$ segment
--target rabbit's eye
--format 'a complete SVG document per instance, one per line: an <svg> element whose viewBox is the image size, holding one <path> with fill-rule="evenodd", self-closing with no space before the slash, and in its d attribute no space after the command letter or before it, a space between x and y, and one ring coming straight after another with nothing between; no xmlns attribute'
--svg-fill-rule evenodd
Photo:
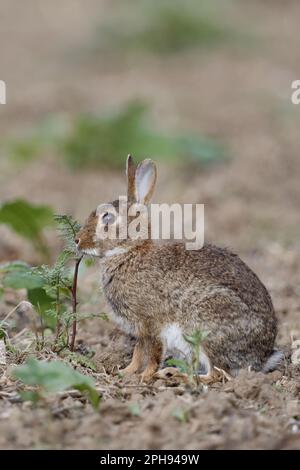
<svg viewBox="0 0 300 470"><path fill-rule="evenodd" d="M107 224L112 224L115 220L115 215L111 213L107 212L105 212L102 217L102 220L104 224L109 225Z"/></svg>

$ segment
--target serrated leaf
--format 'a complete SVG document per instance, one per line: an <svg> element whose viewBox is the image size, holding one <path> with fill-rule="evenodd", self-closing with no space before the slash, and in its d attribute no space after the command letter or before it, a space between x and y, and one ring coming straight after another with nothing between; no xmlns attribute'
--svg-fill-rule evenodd
<svg viewBox="0 0 300 470"><path fill-rule="evenodd" d="M201 342L204 341L209 334L211 332L207 331L196 330L192 335L183 335L184 340L190 344L195 347L200 346Z"/></svg>
<svg viewBox="0 0 300 470"><path fill-rule="evenodd" d="M54 219L58 226L58 229L61 235L65 242L66 246L64 250L61 254L57 261L65 264L68 259L72 256L76 255L77 250L76 249L75 239L76 235L80 229L81 225L69 215L55 215Z"/></svg>

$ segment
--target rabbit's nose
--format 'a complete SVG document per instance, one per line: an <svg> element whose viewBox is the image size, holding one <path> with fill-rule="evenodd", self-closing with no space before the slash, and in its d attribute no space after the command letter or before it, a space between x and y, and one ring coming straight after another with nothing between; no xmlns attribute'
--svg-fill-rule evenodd
<svg viewBox="0 0 300 470"><path fill-rule="evenodd" d="M76 238L75 241L76 246L78 247L80 243L80 238Z"/></svg>

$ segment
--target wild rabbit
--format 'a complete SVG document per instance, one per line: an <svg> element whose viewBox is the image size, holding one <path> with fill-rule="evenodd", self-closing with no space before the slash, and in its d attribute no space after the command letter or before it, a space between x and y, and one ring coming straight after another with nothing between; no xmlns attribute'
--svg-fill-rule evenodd
<svg viewBox="0 0 300 470"><path fill-rule="evenodd" d="M113 311L113 318L120 327L137 338L131 363L122 371L126 374L138 373L143 367L142 381L149 381L167 355L190 360L192 352L183 335L189 335L198 330L209 332L201 347L200 357L201 371L209 375L215 365L232 374L238 373L239 369L251 366L253 370L266 372L275 368L282 358L282 353L273 349L277 331L277 323L270 295L265 287L248 266L236 255L225 249L206 244L199 250L186 250L184 243L175 243L162 244L150 239L114 239L99 237L99 223L106 229L112 225L118 232L123 217L119 210L119 201L114 201L112 206L117 210L115 215L108 212L105 205L100 205L89 217L77 236L76 242L79 253L100 257L102 287L106 298ZM147 158L136 167L130 155L127 160L127 190L128 206L134 201L148 206L155 187L157 172L155 163ZM133 219L128 217L127 225Z"/></svg>

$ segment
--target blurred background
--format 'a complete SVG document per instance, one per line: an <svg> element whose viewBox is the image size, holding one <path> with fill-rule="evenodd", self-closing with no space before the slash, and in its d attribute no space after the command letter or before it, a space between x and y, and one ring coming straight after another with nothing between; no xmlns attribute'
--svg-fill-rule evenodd
<svg viewBox="0 0 300 470"><path fill-rule="evenodd" d="M60 244L50 220L51 213L69 213L82 222L96 205L125 193L125 158L131 152L138 161L145 157L157 159L159 170L155 202L205 203L206 239L239 252L259 274L272 292L278 310L298 318L300 293L297 284L299 261L300 186L299 181L300 108L291 103L291 82L300 77L298 47L300 3L296 0L209 0L163 0L156 2L149 0L54 0L50 2L2 0L0 19L0 78L7 84L7 104L0 107L0 262L18 258L31 263L40 263L48 248L48 257L55 258Z"/></svg>

